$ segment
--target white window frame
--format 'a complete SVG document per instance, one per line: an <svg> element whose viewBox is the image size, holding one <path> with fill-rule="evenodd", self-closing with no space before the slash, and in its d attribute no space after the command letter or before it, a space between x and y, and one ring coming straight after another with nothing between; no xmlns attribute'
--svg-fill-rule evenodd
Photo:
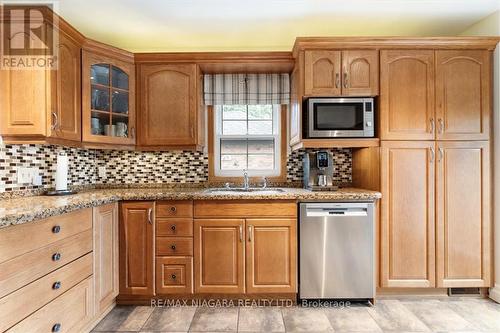
<svg viewBox="0 0 500 333"><path fill-rule="evenodd" d="M214 122L214 174L219 177L241 177L243 174L243 170L221 170L221 153L220 151L221 139L272 139L274 140L274 166L272 170L247 170L248 175L251 177L276 177L281 175L281 130L280 126L281 122L281 105L272 105L273 109L273 135L222 135L222 105L217 105L213 107L215 112Z"/></svg>

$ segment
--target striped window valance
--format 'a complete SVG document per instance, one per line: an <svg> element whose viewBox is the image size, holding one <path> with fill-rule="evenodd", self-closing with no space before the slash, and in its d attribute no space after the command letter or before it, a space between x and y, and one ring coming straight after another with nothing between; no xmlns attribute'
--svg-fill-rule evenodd
<svg viewBox="0 0 500 333"><path fill-rule="evenodd" d="M290 96L290 83L289 74L285 73L279 73L277 74L208 74L204 75L204 100L206 105L259 104L289 104Z"/></svg>

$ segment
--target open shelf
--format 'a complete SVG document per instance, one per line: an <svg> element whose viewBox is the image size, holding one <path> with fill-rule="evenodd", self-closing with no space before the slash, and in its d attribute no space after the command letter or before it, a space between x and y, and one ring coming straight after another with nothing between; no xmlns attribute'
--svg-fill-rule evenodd
<svg viewBox="0 0 500 333"><path fill-rule="evenodd" d="M304 139L299 142L292 144L292 150L297 150L303 148L353 148L376 147L380 146L380 138L354 138L350 139L346 138L339 138L337 139Z"/></svg>

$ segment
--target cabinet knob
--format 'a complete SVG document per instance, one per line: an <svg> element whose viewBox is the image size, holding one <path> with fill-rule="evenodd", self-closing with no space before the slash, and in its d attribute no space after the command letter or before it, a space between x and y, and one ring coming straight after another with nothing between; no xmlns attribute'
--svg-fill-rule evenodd
<svg viewBox="0 0 500 333"><path fill-rule="evenodd" d="M176 275L174 273L173 275L172 273L171 278L175 280L176 279Z"/></svg>
<svg viewBox="0 0 500 333"><path fill-rule="evenodd" d="M174 213L175 211L176 213L176 207L175 206L171 206L170 209L170 211Z"/></svg>
<svg viewBox="0 0 500 333"><path fill-rule="evenodd" d="M56 283L55 281L52 287L53 290L57 290L61 288L61 283L60 281L56 281Z"/></svg>
<svg viewBox="0 0 500 333"><path fill-rule="evenodd" d="M54 324L52 328L52 332L60 332L61 328L61 324L59 323L55 323L57 324Z"/></svg>
<svg viewBox="0 0 500 333"><path fill-rule="evenodd" d="M52 256L52 260L55 261L59 261L61 258L61 254L59 253L54 253Z"/></svg>
<svg viewBox="0 0 500 333"><path fill-rule="evenodd" d="M52 232L55 234L59 233L61 229L62 228L58 225L56 225L52 228Z"/></svg>
<svg viewBox="0 0 500 333"><path fill-rule="evenodd" d="M171 228L172 231L175 231L176 230L176 226L174 225L172 225Z"/></svg>
<svg viewBox="0 0 500 333"><path fill-rule="evenodd" d="M171 245L171 249L174 250L176 250L176 245Z"/></svg>

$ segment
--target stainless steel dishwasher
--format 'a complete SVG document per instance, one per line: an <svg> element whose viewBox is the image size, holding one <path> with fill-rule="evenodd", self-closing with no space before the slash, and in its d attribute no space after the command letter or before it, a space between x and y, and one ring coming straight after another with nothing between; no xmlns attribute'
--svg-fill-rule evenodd
<svg viewBox="0 0 500 333"><path fill-rule="evenodd" d="M375 238L374 207L373 203L361 202L327 202L323 203L300 203L299 252L299 268L300 272L299 289L299 298L304 299L373 299L375 295Z"/></svg>

